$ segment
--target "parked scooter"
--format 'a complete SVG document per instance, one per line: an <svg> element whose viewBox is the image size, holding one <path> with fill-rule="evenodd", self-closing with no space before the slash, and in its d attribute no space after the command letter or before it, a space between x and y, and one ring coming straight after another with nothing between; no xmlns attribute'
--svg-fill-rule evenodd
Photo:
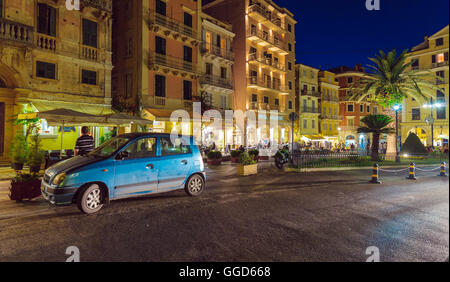
<svg viewBox="0 0 450 282"><path fill-rule="evenodd" d="M290 153L289 148L288 146L284 146L282 149L278 150L274 157L275 159L275 165L278 169L282 169L284 164L288 163L290 160Z"/></svg>

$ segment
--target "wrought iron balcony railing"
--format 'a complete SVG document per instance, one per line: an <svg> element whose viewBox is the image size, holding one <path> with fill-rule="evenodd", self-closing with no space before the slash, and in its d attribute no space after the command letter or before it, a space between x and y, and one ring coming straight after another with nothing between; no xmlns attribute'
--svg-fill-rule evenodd
<svg viewBox="0 0 450 282"><path fill-rule="evenodd" d="M325 95L323 95L322 98L322 100L326 101L337 102L339 101L339 98L335 96Z"/></svg>
<svg viewBox="0 0 450 282"><path fill-rule="evenodd" d="M300 110L303 113L319 113L319 109L315 107L301 107Z"/></svg>
<svg viewBox="0 0 450 282"><path fill-rule="evenodd" d="M258 56L258 54L256 53L253 53L249 54L249 61L255 61L284 72L286 71L286 66L278 62L271 58L269 58L262 56Z"/></svg>
<svg viewBox="0 0 450 282"><path fill-rule="evenodd" d="M209 54L221 57L228 60L233 61L234 61L234 53L231 51L221 48L210 43L203 42L202 45L202 49L201 47L202 54Z"/></svg>
<svg viewBox="0 0 450 282"><path fill-rule="evenodd" d="M196 65L191 62L184 61L183 59L159 54L153 52L153 53L150 54L149 59L149 63L150 67L159 66L186 72L194 74L198 74L198 70Z"/></svg>
<svg viewBox="0 0 450 282"><path fill-rule="evenodd" d="M258 39L258 41L263 41L271 45L284 51L288 51L287 46L285 42L281 39L273 35L271 35L267 32L254 28L251 28L247 30L247 37L259 38Z"/></svg>
<svg viewBox="0 0 450 282"><path fill-rule="evenodd" d="M302 90L301 93L302 96L309 96L316 97L320 97L320 92L314 91L312 91Z"/></svg>
<svg viewBox="0 0 450 282"><path fill-rule="evenodd" d="M281 85L281 83L272 80L268 80L258 79L258 77L253 76L249 76L247 80L249 86L253 86L261 88L269 89L277 91L284 93L289 93L290 90L287 85Z"/></svg>
<svg viewBox="0 0 450 282"><path fill-rule="evenodd" d="M248 11L249 14L253 13L257 13L261 16L269 21L273 24L282 29L284 29L284 27L282 23L280 18L276 17L273 16L272 12L271 12L256 4L249 6Z"/></svg>
<svg viewBox="0 0 450 282"><path fill-rule="evenodd" d="M150 20L151 24L155 24L166 28L172 31L189 37L195 39L197 39L197 33L193 28L186 25L184 23L168 17L155 12L151 12L150 15Z"/></svg>
<svg viewBox="0 0 450 282"><path fill-rule="evenodd" d="M233 85L231 80L222 78L219 76L204 74L200 79L200 83L203 84L207 84L223 88L229 89L233 89Z"/></svg>

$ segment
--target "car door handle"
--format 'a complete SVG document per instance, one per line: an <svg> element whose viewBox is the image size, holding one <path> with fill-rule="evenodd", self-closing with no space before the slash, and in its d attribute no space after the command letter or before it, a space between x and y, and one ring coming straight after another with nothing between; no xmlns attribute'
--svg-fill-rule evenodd
<svg viewBox="0 0 450 282"><path fill-rule="evenodd" d="M188 162L187 160L182 160L181 163L182 164L186 165Z"/></svg>
<svg viewBox="0 0 450 282"><path fill-rule="evenodd" d="M154 165L153 164L149 164L145 167L148 169L154 169Z"/></svg>

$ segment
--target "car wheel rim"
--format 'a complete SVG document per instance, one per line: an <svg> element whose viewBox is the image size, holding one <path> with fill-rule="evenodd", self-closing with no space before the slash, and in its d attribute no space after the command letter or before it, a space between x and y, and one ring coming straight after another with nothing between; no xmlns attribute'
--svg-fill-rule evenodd
<svg viewBox="0 0 450 282"><path fill-rule="evenodd" d="M98 208L101 202L100 195L101 197L101 192L99 187L97 186L96 188L90 191L86 198L86 206L90 209L94 209Z"/></svg>
<svg viewBox="0 0 450 282"><path fill-rule="evenodd" d="M192 193L197 193L201 191L202 187L202 180L197 177L193 178L192 178L189 184L189 188Z"/></svg>

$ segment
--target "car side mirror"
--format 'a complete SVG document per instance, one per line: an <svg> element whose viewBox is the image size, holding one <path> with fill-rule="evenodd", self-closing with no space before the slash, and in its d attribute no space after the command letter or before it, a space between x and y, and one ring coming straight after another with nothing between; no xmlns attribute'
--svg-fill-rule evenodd
<svg viewBox="0 0 450 282"><path fill-rule="evenodd" d="M124 150L125 151L122 151L116 155L116 160L123 160L128 158L129 157L129 153L128 152Z"/></svg>

